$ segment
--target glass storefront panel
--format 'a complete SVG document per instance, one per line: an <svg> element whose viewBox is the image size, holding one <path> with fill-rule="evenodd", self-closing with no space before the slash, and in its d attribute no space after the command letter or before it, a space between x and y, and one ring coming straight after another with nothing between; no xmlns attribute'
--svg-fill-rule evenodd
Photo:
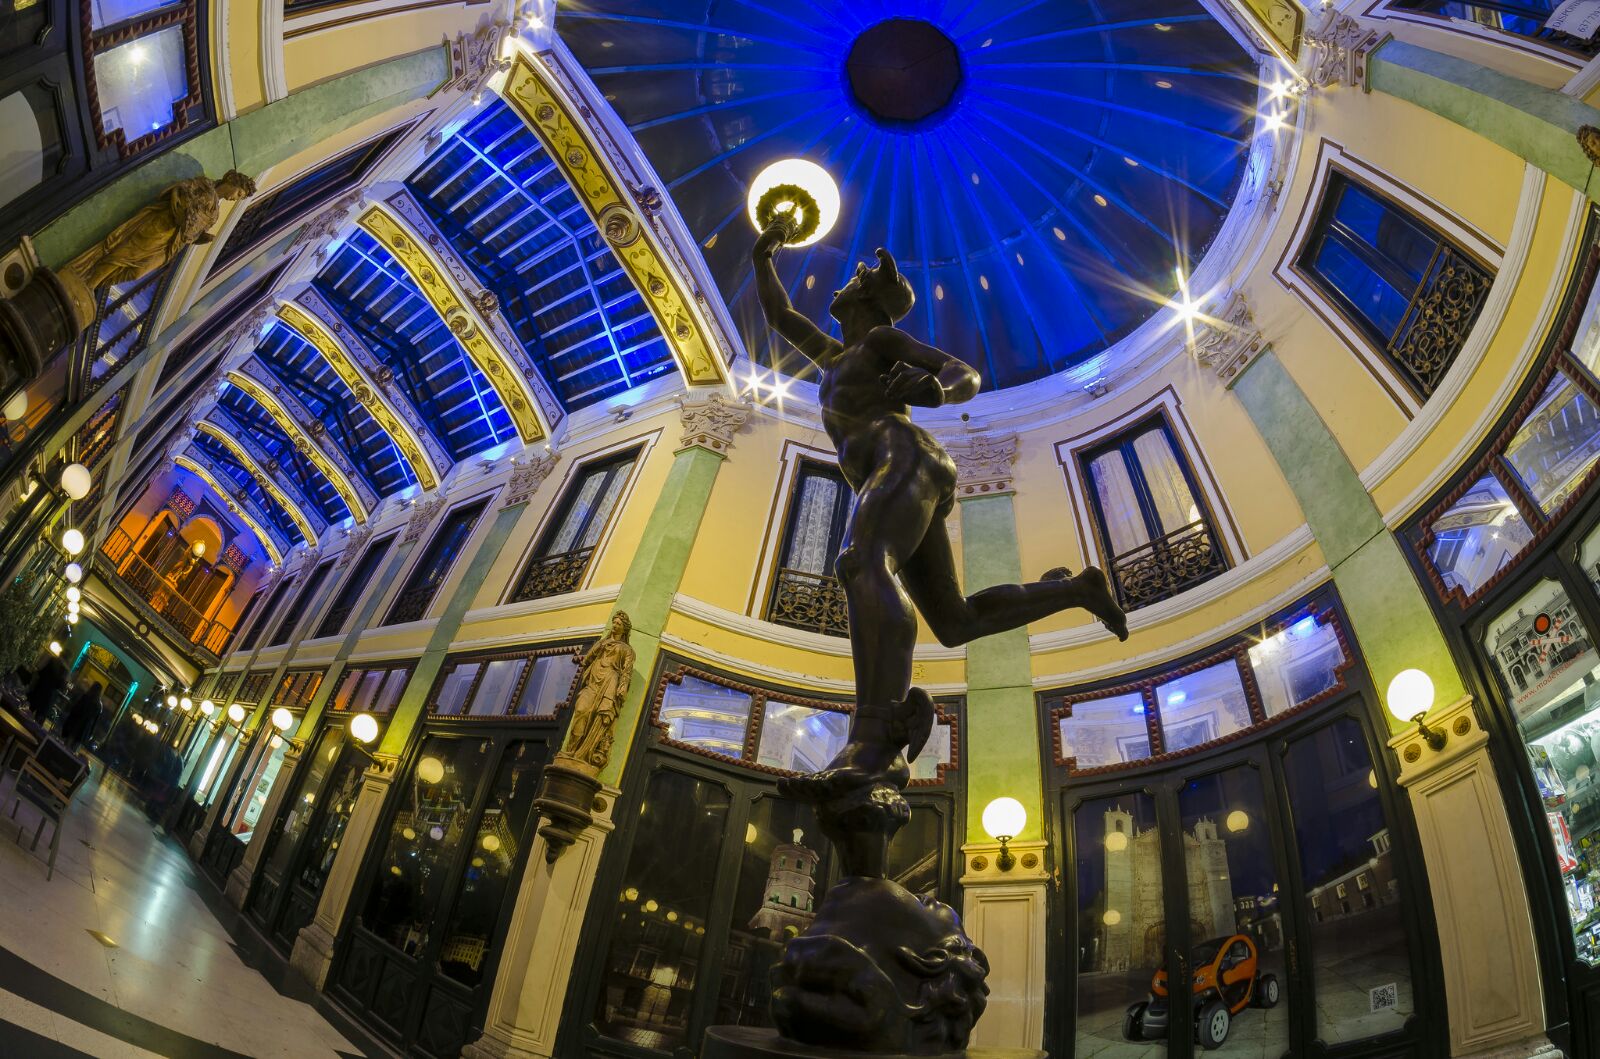
<svg viewBox="0 0 1600 1059"><path fill-rule="evenodd" d="M1289 1008L1283 1003L1286 983L1285 934L1278 879L1261 774L1250 766L1239 766L1188 782L1179 790L1179 804L1189 901L1193 1009L1201 1046L1218 1048L1223 1055L1282 1056L1289 1050Z"/></svg>
<svg viewBox="0 0 1600 1059"><path fill-rule="evenodd" d="M1600 411L1590 397L1559 370L1551 380L1535 408L1506 446L1505 458L1534 499L1547 515L1559 508L1579 485L1596 459L1600 459Z"/></svg>
<svg viewBox="0 0 1600 1059"><path fill-rule="evenodd" d="M569 696L577 671L577 663L570 654L537 656L513 711L516 717L553 717Z"/></svg>
<svg viewBox="0 0 1600 1059"><path fill-rule="evenodd" d="M1315 998L1315 1035L1328 1044L1351 1042L1401 1030L1416 1008L1390 830L1377 787L1377 778L1361 725L1347 716L1287 744L1283 765L1310 930L1310 966Z"/></svg>
<svg viewBox="0 0 1600 1059"><path fill-rule="evenodd" d="M747 826L726 952L721 965L721 981L713 1023L758 1026L772 1025L768 1011L771 969L780 961L785 941L806 929L815 917L815 906L826 890L833 856L832 845L823 837L812 806L771 797L757 799ZM676 920L687 933L703 925L680 918Z"/></svg>
<svg viewBox="0 0 1600 1059"><path fill-rule="evenodd" d="M297 882L308 894L319 895L330 871L360 790L362 777L370 760L363 754L351 753L342 756L336 763L325 794L326 809L316 830L307 835L307 845L301 860Z"/></svg>
<svg viewBox="0 0 1600 1059"><path fill-rule="evenodd" d="M689 1047L688 1023L730 803L725 787L668 769L658 769L650 776L618 897L618 910L593 1017L594 1026L605 1036L642 1047L666 1051Z"/></svg>
<svg viewBox="0 0 1600 1059"><path fill-rule="evenodd" d="M435 702L433 710L437 715L446 716L460 714L479 671L482 667L480 662L453 664L435 692Z"/></svg>
<svg viewBox="0 0 1600 1059"><path fill-rule="evenodd" d="M1266 714L1269 719L1342 685L1341 670L1347 661L1333 622L1321 622L1314 616L1306 616L1249 648L1248 656Z"/></svg>
<svg viewBox="0 0 1600 1059"><path fill-rule="evenodd" d="M841 712L816 709L770 699L766 704L761 727L757 758L758 764L804 773L820 771L830 762L846 741L850 715Z"/></svg>
<svg viewBox="0 0 1600 1059"><path fill-rule="evenodd" d="M1073 702L1070 707L1070 714L1059 721L1061 757L1080 770L1143 760L1150 756L1151 745L1143 693L1138 691L1101 699Z"/></svg>
<svg viewBox="0 0 1600 1059"><path fill-rule="evenodd" d="M301 762L298 770L300 778L292 799L285 805L277 838L268 854L264 869L275 877L281 878L314 813L316 794L337 759L344 740L343 728L331 728L326 730L312 754Z"/></svg>
<svg viewBox="0 0 1600 1059"><path fill-rule="evenodd" d="M952 727L949 723L936 721L927 743L915 761L910 763L912 780L925 780L934 781L940 778L939 767L949 765L952 761L953 737Z"/></svg>
<svg viewBox="0 0 1600 1059"><path fill-rule="evenodd" d="M171 26L96 53L92 59L99 93L99 107L106 132L121 128L131 142L174 121L174 106L190 94L182 26Z"/></svg>
<svg viewBox="0 0 1600 1059"><path fill-rule="evenodd" d="M491 743L485 739L429 736L423 744L409 780L397 793L400 800L362 917L363 925L409 956L420 955L437 925L434 916L456 852L466 835L473 800L486 767Z"/></svg>
<svg viewBox="0 0 1600 1059"><path fill-rule="evenodd" d="M1073 814L1077 880L1077 1028L1074 1055L1136 1059L1166 1055L1166 1028L1155 1028L1151 1008L1166 1002L1155 994L1159 972L1163 995L1166 931L1160 840L1152 797L1140 791L1082 803Z"/></svg>
<svg viewBox="0 0 1600 1059"><path fill-rule="evenodd" d="M1579 957L1592 964L1600 963L1600 804L1600 683L1600 661L1589 633L1560 583L1546 578L1487 625L1483 645L1501 682L1523 738L1550 831ZM1594 577L1592 554L1598 540L1592 534L1579 555L1586 571Z"/></svg>
<svg viewBox="0 0 1600 1059"><path fill-rule="evenodd" d="M1428 527L1434 538L1427 555L1441 578L1447 591L1458 590L1469 596L1473 595L1493 576L1531 543L1532 534L1520 512L1507 494L1504 485L1491 473L1480 478L1463 496Z"/></svg>
<svg viewBox="0 0 1600 1059"><path fill-rule="evenodd" d="M470 716L499 716L507 713L511 698L528 663L526 658L490 660L485 667L482 679L468 711Z"/></svg>
<svg viewBox="0 0 1600 1059"><path fill-rule="evenodd" d="M659 715L674 740L742 760L752 706L751 696L747 693L686 674L679 683L666 685Z"/></svg>
<svg viewBox="0 0 1600 1059"><path fill-rule="evenodd" d="M1169 753L1189 749L1222 738L1249 727L1253 722L1237 662L1231 658L1223 662L1157 686L1156 694L1162 729L1164 751Z"/></svg>
<svg viewBox="0 0 1600 1059"><path fill-rule="evenodd" d="M253 834L271 791L281 770L283 760L289 744L278 735L268 736L269 742L267 751L254 774L247 778L246 794L227 823L229 832L248 842Z"/></svg>

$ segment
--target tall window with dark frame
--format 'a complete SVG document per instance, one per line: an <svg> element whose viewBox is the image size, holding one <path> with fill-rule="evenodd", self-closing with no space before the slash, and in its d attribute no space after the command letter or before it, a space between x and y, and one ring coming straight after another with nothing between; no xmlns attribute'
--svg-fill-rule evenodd
<svg viewBox="0 0 1600 1059"><path fill-rule="evenodd" d="M848 636L848 616L843 588L834 573L834 563L841 547L852 502L852 492L836 466L812 460L802 460L791 494L777 567L766 612L767 621L836 636Z"/></svg>
<svg viewBox="0 0 1600 1059"><path fill-rule="evenodd" d="M255 647L266 627L271 621L288 588L294 583L295 578L285 578L276 585L268 596L258 621L250 628L241 641L238 650L247 651Z"/></svg>
<svg viewBox="0 0 1600 1059"><path fill-rule="evenodd" d="M331 636L342 632L347 621L367 588L371 584L396 537L391 534L368 545L340 590L334 602L316 629L315 638Z"/></svg>
<svg viewBox="0 0 1600 1059"><path fill-rule="evenodd" d="M1194 476L1164 417L1157 415L1080 455L1101 550L1120 603L1129 610L1168 598L1227 569L1227 560L1203 504Z"/></svg>
<svg viewBox="0 0 1600 1059"><path fill-rule="evenodd" d="M1465 343L1493 281L1493 276L1470 256L1398 204L1338 171L1331 171L1313 230L1297 266L1367 337L1420 399L1430 397Z"/></svg>
<svg viewBox="0 0 1600 1059"><path fill-rule="evenodd" d="M314 604L317 593L331 571L333 566L333 561L329 560L316 567L305 583L295 602L284 614L271 638L265 646L272 647L284 644L292 633L299 620L303 617L308 607Z"/></svg>
<svg viewBox="0 0 1600 1059"><path fill-rule="evenodd" d="M421 558L410 574L390 610L383 624L390 625L419 620L425 616L444 580L470 538L477 523L487 506L487 499L455 509L448 513L440 529L434 534Z"/></svg>
<svg viewBox="0 0 1600 1059"><path fill-rule="evenodd" d="M508 603L548 597L574 591L581 582L602 534L618 504L640 450L635 449L584 465L563 492L555 517L545 529Z"/></svg>

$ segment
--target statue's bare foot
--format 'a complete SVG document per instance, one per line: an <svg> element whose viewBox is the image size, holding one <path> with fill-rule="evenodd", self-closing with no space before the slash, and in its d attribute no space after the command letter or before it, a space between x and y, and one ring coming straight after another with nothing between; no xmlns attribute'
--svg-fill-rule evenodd
<svg viewBox="0 0 1600 1059"><path fill-rule="evenodd" d="M1074 582L1079 594L1078 604L1095 616L1121 641L1126 641L1129 634L1124 610L1117 602L1104 573L1096 567L1089 567L1074 577L1066 567L1058 567L1046 572L1042 580L1057 580Z"/></svg>

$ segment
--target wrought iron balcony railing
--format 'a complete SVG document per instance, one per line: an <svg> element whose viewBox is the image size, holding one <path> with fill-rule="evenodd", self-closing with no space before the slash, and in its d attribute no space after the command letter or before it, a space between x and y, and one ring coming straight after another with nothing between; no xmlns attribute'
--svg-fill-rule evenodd
<svg viewBox="0 0 1600 1059"><path fill-rule="evenodd" d="M1206 523L1201 519L1115 557L1111 562L1113 582L1121 605L1128 610L1153 604L1226 570L1226 560Z"/></svg>
<svg viewBox="0 0 1600 1059"><path fill-rule="evenodd" d="M848 612L843 587L838 578L788 568L779 569L766 620L776 623L834 636L849 636Z"/></svg>
<svg viewBox="0 0 1600 1059"><path fill-rule="evenodd" d="M1385 350L1389 358L1424 398L1432 394L1464 344L1494 280L1481 266L1450 246L1441 242L1401 321Z"/></svg>
<svg viewBox="0 0 1600 1059"><path fill-rule="evenodd" d="M109 562L105 570L128 589L129 597L185 640L216 656L222 654L232 633L232 627L209 617L182 596L177 587L132 549L132 539L123 529L116 529L102 546L101 553Z"/></svg>
<svg viewBox="0 0 1600 1059"><path fill-rule="evenodd" d="M537 557L530 562L509 602L518 602L548 597L576 591L595 549L585 548L548 556Z"/></svg>
<svg viewBox="0 0 1600 1059"><path fill-rule="evenodd" d="M426 614L437 592L439 585L435 583L430 583L403 590L398 596L390 610L385 624L392 625L421 620Z"/></svg>
<svg viewBox="0 0 1600 1059"><path fill-rule="evenodd" d="M315 632L315 637L319 638L335 635L343 631L345 625L354 609L354 600L349 603L343 603L337 604L327 612Z"/></svg>

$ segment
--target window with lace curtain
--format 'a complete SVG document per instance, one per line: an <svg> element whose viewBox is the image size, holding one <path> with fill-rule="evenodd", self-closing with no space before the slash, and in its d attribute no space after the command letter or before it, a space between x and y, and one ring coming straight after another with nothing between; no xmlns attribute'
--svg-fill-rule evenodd
<svg viewBox="0 0 1600 1059"><path fill-rule="evenodd" d="M834 574L834 563L841 548L852 500L852 493L836 465L802 459L791 495L779 557L765 617L768 621L837 636L848 636L848 622L843 589Z"/></svg>
<svg viewBox="0 0 1600 1059"><path fill-rule="evenodd" d="M546 527L508 602L536 599L571 592L577 589L603 535L617 509L640 450L631 450L584 464L566 485L553 518Z"/></svg>
<svg viewBox="0 0 1600 1059"><path fill-rule="evenodd" d="M1164 417L1157 415L1080 455L1105 568L1122 605L1129 610L1163 600L1226 569L1227 560L1191 470Z"/></svg>

